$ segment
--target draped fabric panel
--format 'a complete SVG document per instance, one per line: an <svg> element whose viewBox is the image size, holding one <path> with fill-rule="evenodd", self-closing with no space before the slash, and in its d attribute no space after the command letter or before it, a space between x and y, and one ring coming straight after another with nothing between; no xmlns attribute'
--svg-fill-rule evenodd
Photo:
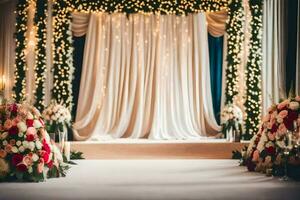
<svg viewBox="0 0 300 200"><path fill-rule="evenodd" d="M228 16L228 14L226 10L221 10L223 11L214 12L210 12L206 14L207 24L207 28L210 35L214 37L219 37L223 36L226 30L226 23Z"/></svg>
<svg viewBox="0 0 300 200"><path fill-rule="evenodd" d="M300 1L298 1L298 7L297 20L298 24L297 29L297 53L296 60L297 58L296 65L296 94L299 95L300 95Z"/></svg>
<svg viewBox="0 0 300 200"><path fill-rule="evenodd" d="M209 48L210 68L211 88L212 95L213 105L214 114L218 123L220 123L220 111L221 107L222 87L222 75L223 55L223 50L224 36L218 37L211 36L209 32L208 35Z"/></svg>
<svg viewBox="0 0 300 200"><path fill-rule="evenodd" d="M210 86L210 78L208 47L206 23L204 14L191 15L187 16L133 15L127 16L123 14L112 14L94 13L90 15L86 39L84 57L76 121L73 127L79 132L74 135L77 140L84 140L90 138L114 138L125 137L136 138L147 137L153 139L197 139L201 137L216 133L220 128L217 124L213 114Z"/></svg>
<svg viewBox="0 0 300 200"><path fill-rule="evenodd" d="M267 0L264 2L263 15L263 56L262 79L262 86L263 112L266 112L267 108L272 105L272 101L278 102L280 98L284 98L285 90L285 59L286 45L285 38L286 38L284 33L285 29L284 8L284 2L280 0Z"/></svg>
<svg viewBox="0 0 300 200"><path fill-rule="evenodd" d="M88 13L87 13L76 12L72 13L72 23L71 27L73 34L73 36L77 37L81 37L85 35L88 28L89 20L89 18L90 14Z"/></svg>
<svg viewBox="0 0 300 200"><path fill-rule="evenodd" d="M4 3L0 4L0 60L0 74L5 76L4 77L5 85L4 94L5 98L9 98L8 99L12 97L12 89L14 82L13 83L14 77L14 73L15 45L15 41L13 36L15 31L15 17L14 10L15 12L16 1L12 0L14 1L8 1Z"/></svg>

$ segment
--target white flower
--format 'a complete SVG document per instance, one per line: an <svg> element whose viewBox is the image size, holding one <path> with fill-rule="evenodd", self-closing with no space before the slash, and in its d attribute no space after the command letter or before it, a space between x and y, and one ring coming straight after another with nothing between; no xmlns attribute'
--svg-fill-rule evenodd
<svg viewBox="0 0 300 200"><path fill-rule="evenodd" d="M27 141L23 141L23 145L25 149L29 148L29 142Z"/></svg>
<svg viewBox="0 0 300 200"><path fill-rule="evenodd" d="M42 149L42 143L41 142L37 140L35 143L36 147L38 150Z"/></svg>
<svg viewBox="0 0 300 200"><path fill-rule="evenodd" d="M18 128L20 133L22 133L26 132L27 128L26 124L23 122L19 122L17 125Z"/></svg>
<svg viewBox="0 0 300 200"><path fill-rule="evenodd" d="M42 125L40 121L38 120L34 120L34 127L37 129L42 127Z"/></svg>
<svg viewBox="0 0 300 200"><path fill-rule="evenodd" d="M23 143L21 141L17 141L16 144L18 146L19 146Z"/></svg>
<svg viewBox="0 0 300 200"><path fill-rule="evenodd" d="M299 103L294 101L293 101L289 103L289 108L292 110L297 110L299 107Z"/></svg>
<svg viewBox="0 0 300 200"><path fill-rule="evenodd" d="M33 161L36 162L39 158L39 156L38 155L34 153L32 156Z"/></svg>
<svg viewBox="0 0 300 200"><path fill-rule="evenodd" d="M33 113L28 112L27 115L27 119L33 119L35 117L31 114Z"/></svg>
<svg viewBox="0 0 300 200"><path fill-rule="evenodd" d="M28 143L30 144L28 146L31 151L33 151L35 147L35 143L32 141Z"/></svg>
<svg viewBox="0 0 300 200"><path fill-rule="evenodd" d="M9 165L8 164L4 159L0 158L0 177L5 177L6 175L9 171Z"/></svg>
<svg viewBox="0 0 300 200"><path fill-rule="evenodd" d="M279 124L283 123L283 118L282 118L278 116L277 115L277 119L276 117L278 123L281 123Z"/></svg>
<svg viewBox="0 0 300 200"><path fill-rule="evenodd" d="M2 141L3 140L7 138L8 134L8 132L3 132L1 136Z"/></svg>
<svg viewBox="0 0 300 200"><path fill-rule="evenodd" d="M21 153L25 151L25 150L24 146L20 146L19 149L19 150Z"/></svg>
<svg viewBox="0 0 300 200"><path fill-rule="evenodd" d="M11 150L13 153L18 153L18 148L15 146L13 146Z"/></svg>
<svg viewBox="0 0 300 200"><path fill-rule="evenodd" d="M23 137L25 135L21 132L19 132L18 135L19 137Z"/></svg>
<svg viewBox="0 0 300 200"><path fill-rule="evenodd" d="M5 139L2 143L5 147L8 143Z"/></svg>
<svg viewBox="0 0 300 200"><path fill-rule="evenodd" d="M33 171L33 170L32 166L29 166L28 169L28 173L32 173Z"/></svg>

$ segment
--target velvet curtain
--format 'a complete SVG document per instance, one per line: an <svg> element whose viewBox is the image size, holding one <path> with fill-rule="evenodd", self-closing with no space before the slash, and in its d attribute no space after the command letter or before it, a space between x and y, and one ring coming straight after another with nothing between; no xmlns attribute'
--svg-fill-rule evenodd
<svg viewBox="0 0 300 200"><path fill-rule="evenodd" d="M191 15L184 17L175 16L143 15L130 15L129 20L125 14L113 14L93 13L89 18L85 47L76 121L73 127L79 132L74 134L77 140L84 140L90 138L110 138L129 137L134 138L147 137L153 139L198 139L202 136L215 135L220 128L214 119L210 87L210 76L206 22L204 14ZM73 31L76 32L76 26L72 26Z"/></svg>

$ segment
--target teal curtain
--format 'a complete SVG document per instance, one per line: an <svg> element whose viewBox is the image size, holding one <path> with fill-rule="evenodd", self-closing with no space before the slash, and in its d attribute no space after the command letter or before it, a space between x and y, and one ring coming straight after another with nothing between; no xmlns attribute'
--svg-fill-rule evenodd
<svg viewBox="0 0 300 200"><path fill-rule="evenodd" d="M214 37L208 33L209 54L210 68L211 88L211 90L213 105L214 114L216 118L216 120L220 125L220 111L221 105L222 85L222 77L223 49L223 40L224 36L218 37Z"/></svg>

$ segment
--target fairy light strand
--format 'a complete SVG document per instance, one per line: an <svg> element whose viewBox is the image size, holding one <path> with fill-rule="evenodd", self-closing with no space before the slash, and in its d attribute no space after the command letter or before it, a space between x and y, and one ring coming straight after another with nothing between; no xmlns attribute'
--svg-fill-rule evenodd
<svg viewBox="0 0 300 200"><path fill-rule="evenodd" d="M251 15L251 20L250 24L251 28L251 33L249 53L248 60L246 68L246 83L247 87L246 96L245 106L246 112L245 126L246 132L244 139L249 139L258 132L258 128L261 118L261 112L262 108L261 107L262 103L261 84L261 78L262 56L262 30L263 0L249 0L249 4Z"/></svg>
<svg viewBox="0 0 300 200"><path fill-rule="evenodd" d="M41 111L44 109L45 105L45 83L47 70L46 63L46 51L47 29L47 10L48 4L47 0L37 0L36 3L36 10L34 20L34 26L35 24L37 30L36 35L37 43L35 49L35 75L35 107L36 107Z"/></svg>
<svg viewBox="0 0 300 200"><path fill-rule="evenodd" d="M19 102L25 99L26 93L26 73L27 69L26 58L27 40L26 35L27 30L28 12L29 4L29 0L19 0L17 3L16 9L15 14L16 12L16 25L15 40L16 44L15 53L15 68L14 77L13 96L12 94L13 99L17 102Z"/></svg>

